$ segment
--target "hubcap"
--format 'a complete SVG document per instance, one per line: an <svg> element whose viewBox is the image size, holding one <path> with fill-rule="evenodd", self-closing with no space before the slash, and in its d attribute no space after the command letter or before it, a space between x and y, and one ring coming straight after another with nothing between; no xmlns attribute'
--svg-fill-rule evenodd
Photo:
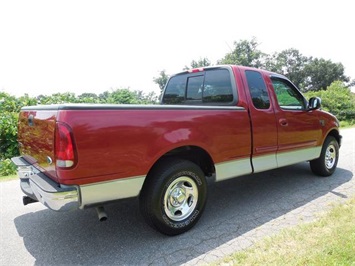
<svg viewBox="0 0 355 266"><path fill-rule="evenodd" d="M196 184L194 180L187 176L182 176L173 181L167 189L164 196L164 209L166 214L171 220L176 221L181 221L188 217L194 210L197 204L198 198L198 189Z"/></svg>
<svg viewBox="0 0 355 266"><path fill-rule="evenodd" d="M336 161L336 151L335 146L331 144L331 145L328 146L325 155L325 165L327 169L331 169L334 165Z"/></svg>

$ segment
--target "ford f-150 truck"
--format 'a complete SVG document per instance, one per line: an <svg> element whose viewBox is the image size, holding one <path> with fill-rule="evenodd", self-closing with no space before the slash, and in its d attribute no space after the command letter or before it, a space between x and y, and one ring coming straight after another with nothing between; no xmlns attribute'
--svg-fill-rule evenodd
<svg viewBox="0 0 355 266"><path fill-rule="evenodd" d="M19 115L18 138L21 156L12 159L17 166L25 204L39 201L52 210L63 211L96 207L100 218L104 220L106 216L103 206L107 203L124 198L139 196L141 212L149 225L166 235L175 235L185 232L194 226L203 213L208 192L208 183L273 169L309 160L311 169L316 175L327 176L333 174L337 165L341 140L338 120L333 115L320 110L320 98L311 98L308 102L297 88L284 76L263 70L233 65L226 65L194 69L174 75L169 79L163 93L160 105L121 105L67 104L23 107Z"/></svg>

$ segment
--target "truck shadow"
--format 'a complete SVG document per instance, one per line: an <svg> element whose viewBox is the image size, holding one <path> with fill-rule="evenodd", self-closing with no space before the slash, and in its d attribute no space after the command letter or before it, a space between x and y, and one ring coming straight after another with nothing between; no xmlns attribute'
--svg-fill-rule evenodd
<svg viewBox="0 0 355 266"><path fill-rule="evenodd" d="M22 238L28 251L36 260L36 265L70 264L101 265L180 265L210 251L227 242L261 226L266 223L306 204L330 192L353 178L353 172L339 168L332 177L326 178L315 177L310 171L307 162L295 165L249 176L245 176L215 184L209 185L209 196L205 212L198 224L190 231L182 235L174 237L168 237L158 233L146 225L139 212L138 199L134 198L120 201L105 208L108 214L108 220L104 222L99 222L94 209L64 213L58 213L48 210L44 210L19 216L15 220L17 231ZM332 192L340 197L347 197L339 193Z"/></svg>

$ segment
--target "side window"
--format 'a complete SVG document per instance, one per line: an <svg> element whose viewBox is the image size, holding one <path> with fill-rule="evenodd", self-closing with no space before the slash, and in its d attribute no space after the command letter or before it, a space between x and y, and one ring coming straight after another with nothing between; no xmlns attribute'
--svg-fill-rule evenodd
<svg viewBox="0 0 355 266"><path fill-rule="evenodd" d="M304 98L294 86L285 80L280 79L276 78L272 78L272 82L278 102L279 106L283 109L288 110L301 110L305 109L305 105Z"/></svg>
<svg viewBox="0 0 355 266"><path fill-rule="evenodd" d="M184 75L180 76L176 76L170 79L168 84L164 95L163 102L167 104L180 104L184 102L185 98L186 77L187 76Z"/></svg>
<svg viewBox="0 0 355 266"><path fill-rule="evenodd" d="M230 76L229 71L225 69L217 69L219 70L206 71L205 76L204 88L203 97L203 102L212 103L228 103L233 101L233 93Z"/></svg>
<svg viewBox="0 0 355 266"><path fill-rule="evenodd" d="M257 109L268 109L270 106L270 101L266 86L261 74L260 72L248 70L245 72L249 89L253 104Z"/></svg>

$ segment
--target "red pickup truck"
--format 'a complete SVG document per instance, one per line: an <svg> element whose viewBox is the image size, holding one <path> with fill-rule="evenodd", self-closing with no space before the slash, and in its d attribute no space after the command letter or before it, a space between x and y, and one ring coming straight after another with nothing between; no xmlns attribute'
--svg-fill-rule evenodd
<svg viewBox="0 0 355 266"><path fill-rule="evenodd" d="M227 65L194 69L171 76L165 88L160 105L117 105L67 104L24 107L20 112L18 138L21 156L12 159L17 166L22 190L26 195L23 200L25 204L39 201L52 210L63 211L96 207L101 220L107 219L103 204L124 198L139 196L141 211L148 224L164 234L175 235L185 232L194 226L201 216L205 206L209 180L218 181L307 161L315 174L328 177L336 170L341 140L338 120L333 115L320 110L320 98L311 98L308 102L293 84L284 76L266 71L242 66Z"/></svg>

